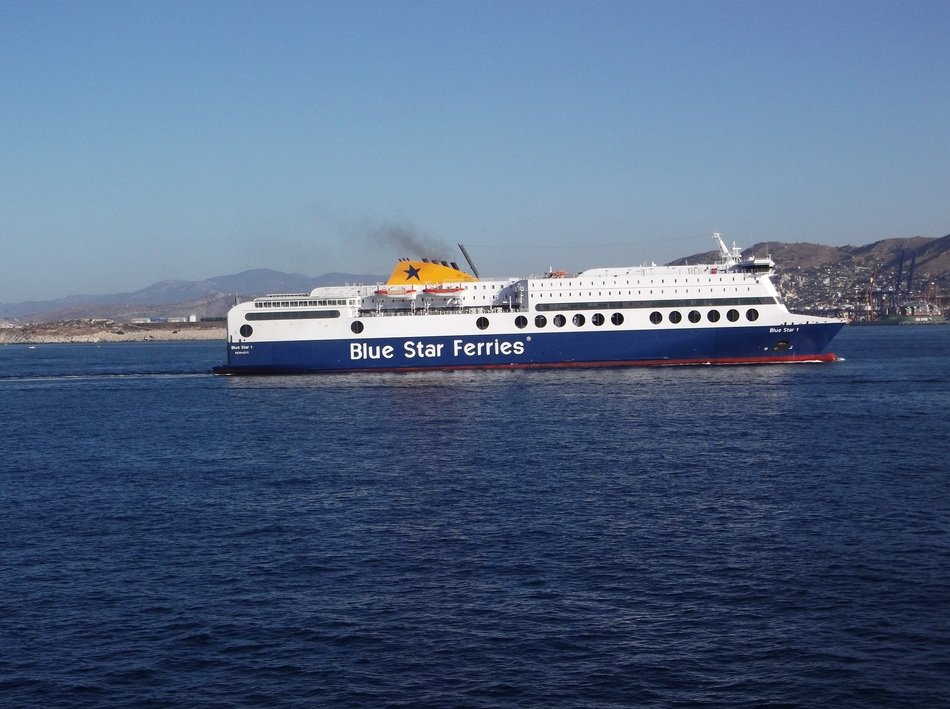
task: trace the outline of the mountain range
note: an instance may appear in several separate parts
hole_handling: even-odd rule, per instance
[[[47,301],[30,301],[0,305],[0,318],[45,321],[90,317],[107,317],[115,319],[126,319],[134,317],[168,317],[194,314],[201,318],[224,316],[236,299],[268,293],[309,293],[313,288],[321,286],[343,285],[347,283],[375,283],[382,280],[380,276],[364,274],[328,273],[317,277],[266,269],[253,269],[236,274],[220,276],[199,281],[165,280],[132,292],[92,295],[74,295]]]
[[[914,256],[916,270],[929,273],[950,273],[950,235],[940,238],[913,237],[888,239],[861,246],[848,246],[836,247],[810,243],[761,242],[743,251],[744,256],[770,254],[780,268],[786,270],[792,269],[815,268],[832,265],[849,266],[856,269],[874,267],[881,271],[886,271],[897,267],[903,253],[905,264]],[[673,264],[706,262],[718,256],[718,252],[710,251],[674,261]]]
[[[911,290],[909,297],[924,297],[945,303],[946,294],[950,294],[950,235],[939,238],[916,237],[887,239],[863,246],[835,247],[811,243],[761,242],[743,251],[743,256],[771,256],[777,265],[774,281],[791,309],[841,310],[865,301],[871,289],[892,289],[900,273],[899,291]],[[383,277],[369,274],[330,273],[315,277],[266,269],[256,269],[199,281],[165,280],[133,292],[96,295],[76,295],[53,300],[0,304],[0,318],[38,322],[98,317],[126,320],[136,317],[178,317],[195,315],[199,318],[222,318],[237,299],[269,293],[303,293],[319,286],[382,282]],[[678,259],[671,264],[718,262],[718,252],[710,251]]]

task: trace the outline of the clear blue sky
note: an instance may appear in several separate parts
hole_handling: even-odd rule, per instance
[[[726,0],[637,2],[477,1],[310,2],[6,0],[0,8],[0,302],[137,289],[166,278],[198,279],[260,267],[317,275],[331,271],[387,274],[397,255],[416,255],[379,237],[388,233],[415,234],[433,245],[465,243],[483,274],[502,275],[668,260],[710,248],[713,230],[744,245],[767,240],[862,244],[897,236],[943,236],[950,225],[950,1]]]

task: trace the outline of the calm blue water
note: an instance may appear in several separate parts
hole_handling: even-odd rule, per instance
[[[11,706],[571,706],[836,706],[933,707],[950,705],[950,327],[845,328],[833,349],[847,361],[822,365],[569,371],[350,375],[260,379],[216,378],[205,373],[225,357],[222,343],[0,346],[2,545],[0,549],[0,704]]]

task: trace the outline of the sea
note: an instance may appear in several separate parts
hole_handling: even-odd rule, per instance
[[[950,326],[846,327],[832,345],[843,361],[822,364],[533,371],[450,372],[243,378],[209,374],[226,356],[223,342],[0,346],[0,530],[0,706],[25,707],[950,707]]]

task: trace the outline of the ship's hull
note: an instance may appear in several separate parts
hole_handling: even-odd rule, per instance
[[[425,335],[365,339],[345,338],[229,342],[227,365],[215,368],[217,374],[268,374],[369,371],[411,371],[449,369],[473,369],[650,366],[701,364],[757,364],[836,360],[836,356],[825,350],[842,325],[839,321],[775,326],[705,327],[678,329],[566,332],[509,332],[493,334]]]

